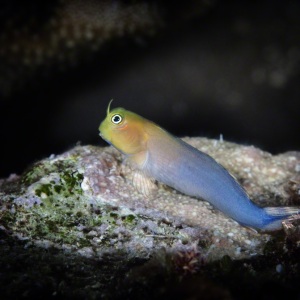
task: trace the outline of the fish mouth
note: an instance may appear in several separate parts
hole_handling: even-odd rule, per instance
[[[103,134],[100,132],[99,135],[103,140],[110,144],[111,144],[111,142],[105,138]]]
[[[105,141],[107,141],[102,133],[100,131],[99,136]]]
[[[105,137],[105,135],[100,131],[99,130],[99,135],[102,139],[106,140]]]

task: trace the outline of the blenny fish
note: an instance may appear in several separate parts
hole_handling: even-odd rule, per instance
[[[278,230],[282,228],[282,222],[290,219],[300,212],[300,208],[294,207],[259,207],[251,200],[244,189],[228,171],[211,157],[169,133],[154,123],[134,113],[123,108],[116,108],[110,111],[110,102],[107,109],[107,115],[100,125],[99,130],[102,138],[124,154],[126,158],[131,164],[145,175],[171,187],[184,194],[207,201],[219,210],[243,226],[264,231]]]

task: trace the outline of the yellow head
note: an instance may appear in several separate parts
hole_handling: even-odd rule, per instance
[[[108,105],[106,118],[103,120],[99,127],[100,135],[103,139],[125,154],[129,155],[136,154],[142,151],[146,150],[147,145],[147,135],[144,129],[147,120],[132,112],[126,110],[122,108],[116,108],[110,111],[110,105],[112,101]]]

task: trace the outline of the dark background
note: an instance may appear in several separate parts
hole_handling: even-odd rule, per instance
[[[218,139],[221,133],[226,140],[246,144],[252,144],[274,154],[291,150],[299,150],[300,144],[299,134],[300,56],[300,1],[188,1],[180,6],[164,1],[106,1],[105,8],[114,7],[110,12],[113,16],[116,4],[121,11],[138,4],[146,4],[146,10],[141,10],[141,19],[134,17],[138,30],[132,32],[120,18],[108,18],[106,25],[125,24],[124,34],[119,35],[112,32],[109,39],[97,24],[97,10],[105,1],[67,1],[42,4],[37,1],[14,1],[1,1],[0,24],[0,110],[1,142],[0,178],[13,173],[21,173],[29,164],[53,153],[58,154],[74,146],[77,142],[102,146],[106,145],[98,135],[98,127],[105,114],[108,101],[113,98],[113,107],[122,106],[154,121],[178,136],[203,136]],[[79,35],[85,26],[91,26],[93,35],[85,40]],[[60,46],[52,50],[53,42],[56,32],[60,37]],[[139,26],[148,15],[154,16],[147,26]],[[139,8],[134,12],[139,15]],[[55,23],[52,18],[60,20]]]

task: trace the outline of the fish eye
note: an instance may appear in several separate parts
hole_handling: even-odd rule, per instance
[[[123,119],[121,115],[117,114],[114,114],[111,119],[111,120],[114,124],[118,124],[122,122],[122,118]]]

